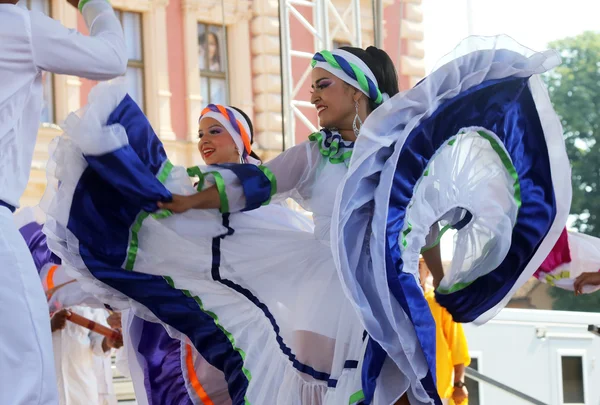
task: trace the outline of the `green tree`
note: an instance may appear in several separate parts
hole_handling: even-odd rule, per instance
[[[572,166],[572,174],[573,196],[571,212],[576,218],[574,225],[579,231],[598,237],[600,236],[600,141],[600,104],[600,32],[585,32],[577,36],[567,38],[550,43],[549,47],[560,52],[564,62],[545,77],[552,102],[562,122],[567,150]],[[550,292],[554,299],[553,309],[585,311],[600,311],[600,293],[577,297],[571,292],[553,288]]]

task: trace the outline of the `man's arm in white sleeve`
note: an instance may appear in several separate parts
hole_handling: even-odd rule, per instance
[[[80,3],[80,8],[91,36],[86,36],[74,30],[66,28],[59,22],[48,17],[41,13],[31,12],[33,57],[36,65],[39,69],[59,74],[64,74],[96,80],[107,80],[124,75],[127,68],[127,53],[122,28],[110,4],[104,0],[92,0]]]

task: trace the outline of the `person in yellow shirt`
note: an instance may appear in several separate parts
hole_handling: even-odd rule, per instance
[[[436,372],[438,392],[444,404],[453,405],[468,405],[468,392],[464,382],[465,376],[465,368],[469,365],[471,360],[469,354],[466,340],[462,325],[453,321],[452,317],[448,311],[437,303],[432,285],[427,281],[432,277],[423,259],[421,259],[419,265],[421,285],[436,324]]]

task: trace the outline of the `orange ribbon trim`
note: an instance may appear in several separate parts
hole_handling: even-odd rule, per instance
[[[54,274],[58,268],[60,266],[56,265],[53,265],[49,270],[46,277],[47,290],[50,290],[54,288],[55,287],[53,279]]]
[[[188,377],[191,385],[198,396],[204,405],[214,405],[213,401],[210,398],[204,389],[199,380],[195,371],[193,359],[192,347],[188,344],[186,344],[186,364],[188,373]]]

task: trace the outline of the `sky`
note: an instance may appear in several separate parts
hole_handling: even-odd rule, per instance
[[[439,59],[451,51],[461,40],[470,35],[492,35],[507,34],[525,46],[536,51],[542,51],[548,48],[548,43],[555,40],[577,35],[587,30],[600,31],[600,0],[569,0],[565,1],[553,0],[422,0],[425,36],[424,43],[426,71],[429,73]],[[449,231],[442,241],[441,246],[443,260],[450,260],[452,256],[452,235]]]
[[[587,30],[600,31],[600,0],[569,0],[565,1],[555,0],[422,0],[422,5],[424,20],[425,39],[424,44],[427,73],[441,57],[451,51],[461,40],[469,35],[488,35],[507,34],[522,44],[536,51],[545,50],[550,41],[576,35]],[[469,22],[469,5],[471,25]],[[470,24],[472,32],[468,32]]]

